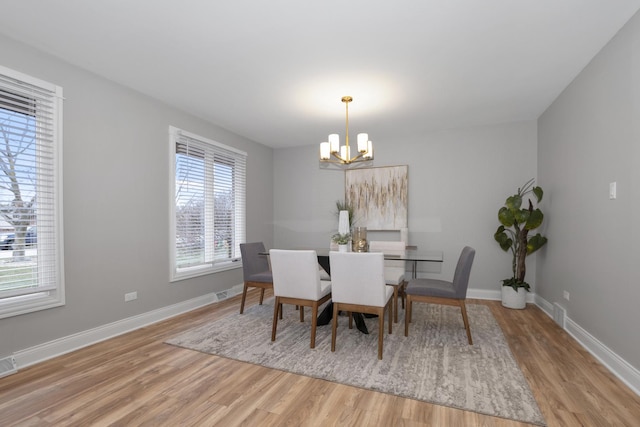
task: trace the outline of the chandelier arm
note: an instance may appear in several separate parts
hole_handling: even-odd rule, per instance
[[[345,164],[349,164],[356,161],[364,156],[364,153],[359,153],[355,156],[351,158],[347,159],[343,158],[343,157],[336,153],[332,153],[333,156],[339,160],[324,160],[324,162],[338,163]]]
[[[326,163],[341,164],[348,164],[350,163],[340,160],[335,160],[325,159],[327,160],[323,160],[322,163]]]

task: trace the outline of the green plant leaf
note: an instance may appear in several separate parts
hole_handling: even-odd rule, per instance
[[[351,234],[349,233],[343,234],[337,233],[332,236],[332,241],[337,244],[348,244],[350,239],[351,239]]]
[[[547,243],[547,238],[546,238],[539,233],[532,237],[531,237],[527,243],[527,255],[531,254],[539,249]]]
[[[513,240],[509,237],[505,231],[505,230],[504,226],[500,226],[494,235],[494,239],[498,242],[500,246],[504,251],[508,251],[511,247],[513,244]]]
[[[515,221],[515,222],[519,224],[526,223],[528,220],[530,215],[529,211],[525,209],[523,209],[516,211],[514,215]]]
[[[510,211],[507,207],[503,207],[499,210],[498,215],[499,222],[506,227],[510,227],[514,225],[515,220],[514,216],[511,210]]]
[[[537,201],[538,202],[540,202],[542,200],[543,196],[543,191],[541,187],[537,186],[532,189],[532,190],[535,195],[536,195]]]
[[[529,230],[532,230],[538,227],[542,224],[544,217],[543,212],[539,209],[535,209],[535,210],[531,212],[526,222],[525,228]]]
[[[514,211],[520,209],[520,208],[522,204],[522,197],[519,195],[514,195],[512,196],[507,198],[505,202],[505,205],[509,210]]]

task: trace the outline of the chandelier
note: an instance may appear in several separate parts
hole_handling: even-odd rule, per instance
[[[320,143],[320,161],[323,162],[346,164],[357,162],[373,160],[373,150],[372,143],[368,138],[368,133],[361,133],[357,135],[357,153],[351,158],[351,149],[349,141],[349,128],[348,105],[354,99],[350,96],[344,96],[341,101],[345,103],[346,111],[346,128],[345,145],[340,145],[338,134],[330,134],[328,138],[328,142],[324,142]]]

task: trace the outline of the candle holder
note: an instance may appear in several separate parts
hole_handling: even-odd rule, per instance
[[[354,230],[352,244],[352,248],[354,252],[368,252],[367,231],[367,227],[354,227]]]

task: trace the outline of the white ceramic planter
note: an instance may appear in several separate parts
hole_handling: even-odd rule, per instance
[[[339,252],[348,252],[348,244],[343,244],[345,245],[340,244],[342,245],[338,245],[338,248]]]
[[[526,306],[526,298],[527,292],[525,288],[518,288],[518,292],[514,291],[512,287],[508,286],[502,286],[502,305],[505,307],[515,309],[524,309]]]

